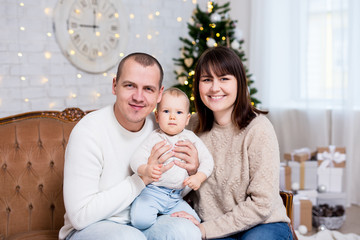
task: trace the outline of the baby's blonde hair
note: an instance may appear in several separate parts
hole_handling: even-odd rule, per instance
[[[173,87],[170,88],[165,90],[164,91],[162,95],[162,96],[166,96],[164,95],[169,94],[173,96],[180,97],[182,96],[185,97],[186,101],[187,109],[189,113],[190,102],[187,95],[181,90],[177,88]],[[162,102],[161,100],[157,105],[157,109],[159,109],[161,105],[161,101]]]

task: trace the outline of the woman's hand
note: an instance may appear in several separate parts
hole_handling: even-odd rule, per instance
[[[191,221],[197,226],[198,226],[201,232],[202,238],[203,239],[205,239],[205,230],[202,224],[193,216],[184,211],[179,211],[181,212],[176,212],[172,214],[171,213],[171,217],[180,217],[185,218]]]
[[[190,176],[195,174],[196,173],[199,166],[198,153],[196,148],[193,143],[188,140],[183,140],[185,141],[179,141],[175,144],[175,148],[174,149],[175,154],[174,156],[184,161],[185,162],[183,162],[176,160],[174,161],[175,165],[176,165],[187,170]]]

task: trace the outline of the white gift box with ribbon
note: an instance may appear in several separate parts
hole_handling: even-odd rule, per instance
[[[337,148],[333,145],[331,145],[327,148],[318,148],[318,152],[317,156],[318,160],[318,168],[317,172],[318,178],[318,186],[325,186],[326,192],[342,192],[343,182],[343,175],[345,164],[346,157],[345,152],[345,148]]]

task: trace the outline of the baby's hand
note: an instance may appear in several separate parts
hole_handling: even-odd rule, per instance
[[[160,178],[162,173],[161,169],[162,165],[163,164],[148,164],[146,167],[146,175],[151,178],[153,182],[159,181]]]
[[[183,184],[185,185],[183,186],[188,186],[194,190],[198,190],[201,185],[202,182],[200,178],[196,175],[191,175],[193,176],[190,176],[184,180]]]

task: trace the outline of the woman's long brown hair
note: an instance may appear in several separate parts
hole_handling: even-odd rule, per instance
[[[216,76],[232,75],[237,79],[237,96],[234,104],[234,108],[232,114],[232,122],[237,125],[239,129],[245,128],[258,113],[267,114],[267,112],[256,109],[251,103],[250,95],[248,90],[246,73],[240,58],[234,51],[226,47],[220,46],[217,47],[209,48],[201,55],[197,63],[195,70],[194,92],[195,104],[199,119],[198,125],[195,130],[197,133],[211,130],[214,122],[214,116],[212,110],[211,110],[205,106],[200,97],[199,86],[200,79],[202,75],[211,75],[212,71]]]

